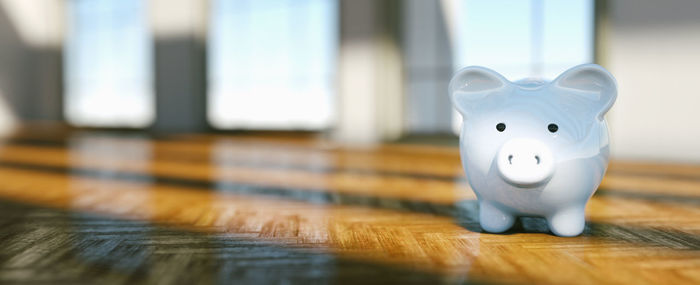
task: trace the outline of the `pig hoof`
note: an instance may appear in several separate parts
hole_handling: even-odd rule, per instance
[[[513,226],[515,220],[514,216],[504,211],[503,211],[489,203],[484,202],[480,204],[480,224],[482,229],[488,232],[496,233],[500,233],[505,231],[509,229]]]
[[[550,229],[555,235],[560,236],[567,237],[571,237],[580,235],[583,231],[585,226],[585,218],[583,209],[572,209],[559,212],[547,219],[549,224]]]

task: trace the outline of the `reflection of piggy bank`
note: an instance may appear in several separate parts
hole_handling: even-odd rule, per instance
[[[608,164],[609,145],[606,121],[602,118],[616,100],[616,83],[612,75],[600,66],[593,64],[584,64],[570,69],[551,82],[528,80],[510,82],[498,73],[483,67],[468,67],[459,71],[450,81],[449,90],[453,104],[464,117],[460,140],[461,157],[468,180],[479,200],[481,228],[490,232],[502,232],[511,228],[517,216],[538,216],[546,218],[551,231],[558,236],[577,236],[583,231],[585,224],[584,210],[586,203],[600,184]]]

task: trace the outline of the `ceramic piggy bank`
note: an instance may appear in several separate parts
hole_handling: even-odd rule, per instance
[[[453,77],[449,85],[450,97],[455,108],[462,114],[463,122],[460,139],[460,150],[462,162],[470,185],[478,197],[480,225],[485,230],[491,232],[502,232],[511,228],[517,216],[535,216],[544,217],[553,233],[560,236],[575,236],[581,234],[585,225],[584,209],[587,202],[599,185],[607,168],[609,153],[609,142],[607,126],[604,116],[616,99],[616,82],[612,75],[600,66],[593,64],[584,64],[570,69],[551,82],[532,80],[510,82],[498,73],[484,67],[468,67],[461,70]]]

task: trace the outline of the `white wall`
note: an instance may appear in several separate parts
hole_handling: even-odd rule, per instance
[[[453,109],[447,93],[447,86],[453,72],[453,61],[450,38],[448,28],[448,21],[444,12],[447,1],[435,1],[409,0],[403,2],[402,40],[403,50],[405,90],[405,132],[415,134],[449,134],[452,130],[452,115]]]
[[[401,56],[396,37],[395,25],[398,21],[393,13],[400,9],[400,2],[388,0],[341,0],[340,5],[340,40],[338,80],[337,122],[332,134],[334,139],[342,142],[360,144],[369,144],[398,138],[403,130],[402,121],[403,115],[402,92]]]
[[[700,163],[700,85],[700,33],[700,1],[694,0],[618,0],[610,2],[609,13],[609,33],[603,44],[603,65],[610,69],[617,79],[619,87],[618,101],[609,115],[611,133],[612,155],[619,159],[648,160]]]
[[[0,136],[11,132],[19,119],[28,120],[57,120],[61,118],[61,61],[60,44],[63,28],[63,1],[59,0],[0,0]]]

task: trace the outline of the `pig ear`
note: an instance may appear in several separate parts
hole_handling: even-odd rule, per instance
[[[462,69],[455,74],[449,84],[449,93],[453,106],[464,116],[478,104],[479,100],[484,98],[494,92],[502,89],[509,85],[509,81],[493,70],[484,67],[474,66],[470,66]]]
[[[582,64],[574,67],[566,71],[553,81],[556,86],[577,91],[576,94],[583,95],[587,100],[592,102],[597,110],[597,118],[602,119],[605,114],[611,108],[615,101],[617,96],[617,86],[616,81],[612,75],[601,66],[594,64]]]

